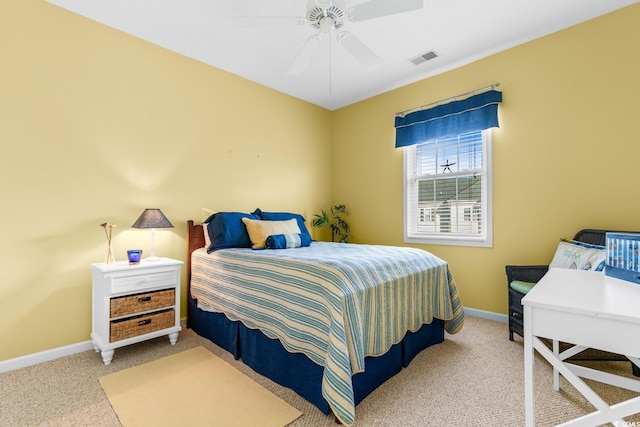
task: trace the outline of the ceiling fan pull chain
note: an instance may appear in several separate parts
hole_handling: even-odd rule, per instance
[[[332,63],[332,43],[329,43],[329,96],[332,96],[332,68],[333,70]]]

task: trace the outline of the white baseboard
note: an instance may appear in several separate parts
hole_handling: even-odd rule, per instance
[[[93,342],[89,340],[84,342],[74,344],[40,352],[27,355],[3,361],[0,361],[0,373],[3,373],[15,370],[64,357],[94,349]],[[186,329],[186,319],[181,319],[181,326]]]
[[[66,346],[27,355],[4,361],[0,361],[0,373],[8,372],[30,366],[67,356],[94,349],[93,344],[91,340]],[[464,307],[465,315],[492,320],[504,323],[508,322],[507,315],[476,309]],[[186,319],[181,319],[181,327],[186,328]]]
[[[482,318],[490,320],[497,321],[503,323],[508,323],[508,315],[502,314],[477,309],[469,308],[464,308],[465,315]]]
[[[91,341],[86,341],[79,343],[70,345],[27,355],[0,362],[0,373],[8,372],[30,366],[67,356],[93,349],[93,345]]]

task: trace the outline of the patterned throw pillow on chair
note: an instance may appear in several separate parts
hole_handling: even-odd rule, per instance
[[[602,246],[586,244],[581,242],[563,240],[560,241],[552,261],[549,266],[551,268],[564,268],[585,270],[600,271],[604,270],[606,255],[606,248]]]

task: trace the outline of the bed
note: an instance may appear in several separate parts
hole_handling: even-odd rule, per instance
[[[342,424],[351,425],[355,421],[355,406],[380,385],[406,367],[421,350],[444,341],[444,332],[456,333],[462,328],[464,315],[453,277],[446,262],[424,251],[411,248],[319,242],[313,241],[284,250],[255,250],[250,247],[231,247],[210,251],[203,227],[190,220],[188,224],[187,267],[188,302],[187,326],[231,353],[257,372],[294,391],[328,415],[331,411]]]

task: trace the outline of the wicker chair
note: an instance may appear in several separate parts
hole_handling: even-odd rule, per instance
[[[513,334],[515,333],[523,337],[523,308],[521,303],[521,299],[525,294],[511,287],[511,283],[515,281],[519,281],[531,283],[536,283],[548,272],[549,265],[508,265],[505,267],[507,278],[509,313],[509,339],[513,342]],[[588,229],[584,229],[577,232],[573,239],[585,243],[604,246],[606,238],[606,230]]]
[[[523,337],[523,309],[521,301],[525,294],[511,287],[512,282],[517,281],[536,283],[545,275],[549,268],[549,265],[507,265],[505,267],[507,278],[509,312],[509,340],[514,341],[513,334],[515,333]],[[611,230],[584,229],[577,232],[573,239],[574,240],[590,244],[605,246],[606,240],[606,232]],[[625,357],[597,350],[590,349],[573,357],[572,360],[627,360]],[[632,363],[633,374],[640,377],[640,370]],[[561,343],[561,350],[566,346]]]

